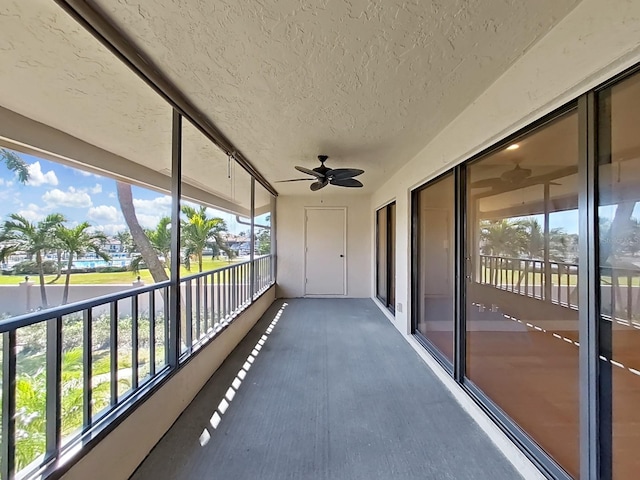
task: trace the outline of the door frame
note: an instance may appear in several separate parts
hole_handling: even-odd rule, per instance
[[[395,198],[376,209],[374,213],[375,235],[375,258],[374,262],[375,278],[374,295],[395,317],[395,305],[397,300],[394,292],[394,301],[390,303],[391,292],[392,288],[390,282],[391,277],[394,276],[394,291],[396,288],[396,276],[397,266],[395,257],[397,248],[397,233],[392,244],[391,240],[392,228],[395,232],[397,221],[397,204]],[[378,213],[385,209],[386,236],[385,240],[386,244],[386,261],[383,269],[381,270],[378,265],[380,246]],[[386,275],[386,299],[382,299],[378,294],[378,281],[381,274]],[[394,206],[395,210],[394,222],[392,223],[390,217],[391,206]],[[390,259],[392,255],[394,257],[393,266],[393,272],[391,267],[392,263]]]
[[[303,247],[304,266],[303,270],[304,278],[304,289],[303,287],[304,296],[319,297],[325,297],[346,296],[348,291],[347,282],[347,266],[348,262],[347,245],[347,206],[304,206],[304,221]],[[341,210],[343,213],[344,222],[343,229],[343,253],[344,257],[343,266],[343,294],[338,294],[325,295],[323,294],[311,294],[307,293],[307,225],[308,219],[307,212],[311,210]]]

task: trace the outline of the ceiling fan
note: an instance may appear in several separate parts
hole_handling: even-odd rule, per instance
[[[517,162],[515,167],[502,173],[499,177],[496,177],[479,180],[471,183],[471,188],[499,188],[508,185],[516,185],[523,182],[529,178],[532,172],[532,169],[523,169]]]
[[[557,186],[562,184],[553,181],[573,174],[577,173],[577,168],[574,166],[563,167],[551,172],[541,175],[531,176],[532,170],[521,168],[518,162],[514,168],[504,172],[498,177],[483,179],[470,183],[471,188],[492,188],[491,192],[496,192],[508,191],[535,185],[544,184],[553,185]]]
[[[299,166],[295,166],[295,169],[303,173],[310,175],[312,177],[285,180],[279,181],[276,183],[303,181],[315,181],[309,186],[312,191],[320,190],[329,184],[337,186],[358,188],[364,186],[361,182],[353,178],[365,172],[360,169],[344,168],[332,169],[324,165],[325,161],[329,158],[327,155],[317,155],[321,165],[312,169]]]

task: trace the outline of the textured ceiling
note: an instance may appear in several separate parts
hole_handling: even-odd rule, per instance
[[[134,73],[51,0],[7,0],[0,5],[0,106],[62,131],[91,144],[169,176],[171,165],[171,107]],[[250,206],[251,177],[239,167],[230,171],[227,156],[187,122],[183,123],[183,177],[185,182],[246,209]],[[138,182],[147,183],[147,178],[135,178]],[[262,197],[257,197],[265,206],[269,202]],[[81,164],[84,158],[73,158]],[[109,165],[104,165],[104,171],[109,172]],[[0,137],[4,131],[0,124]]]
[[[293,165],[316,166],[318,153],[330,155],[328,166],[364,168],[367,172],[360,177],[370,193],[406,162],[575,5],[577,0],[506,0],[419,2],[385,1],[311,2],[272,0],[241,2],[190,0],[94,1],[216,125],[271,182],[301,176]],[[170,107],[51,0],[6,0],[0,7],[0,105],[148,167],[166,172],[170,163]],[[225,198],[245,197],[241,183],[228,181],[226,156],[209,148],[203,137],[193,131],[185,139],[185,178]],[[309,183],[273,183],[281,195],[305,192]],[[340,193],[362,191],[358,189],[340,189]]]
[[[364,168],[365,190],[372,191],[419,150],[579,2],[575,0],[470,0],[412,1],[391,0],[335,1],[262,0],[253,2],[188,0],[99,0],[94,1],[155,63],[210,118],[270,181],[299,177],[293,165],[315,166],[318,153],[330,155],[329,166]],[[282,194],[297,193],[309,187],[308,183],[273,184]]]
[[[55,128],[104,149],[159,171],[171,168],[171,107],[82,27],[50,0],[5,0],[0,5],[0,105],[27,117]]]

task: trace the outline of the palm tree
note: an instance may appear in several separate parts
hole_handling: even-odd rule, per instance
[[[526,235],[524,247],[525,252],[530,259],[537,258],[544,258],[545,240],[544,230],[540,222],[536,219],[527,219],[521,221],[522,226],[526,228]],[[567,248],[567,238],[566,234],[562,228],[552,228],[549,232],[549,258],[553,261],[564,261]]]
[[[135,246],[130,232],[125,230],[115,233],[115,238],[120,242],[121,248],[122,253],[131,253],[135,250]]]
[[[224,251],[231,259],[231,252],[221,235],[222,232],[226,231],[226,224],[223,219],[218,217],[208,218],[206,214],[206,208],[202,206],[197,210],[190,206],[186,205],[182,207],[182,212],[186,215],[187,220],[182,222],[181,230],[182,238],[182,242],[185,249],[185,267],[190,270],[190,257],[193,256],[197,257],[198,261],[199,272],[202,272],[203,251],[208,244],[214,244],[219,249]]]
[[[484,254],[495,255],[499,255],[511,257],[516,257],[524,250],[527,239],[527,233],[525,223],[519,220],[503,219],[498,220],[483,220],[480,225],[480,232],[482,249]]]
[[[98,256],[106,261],[110,261],[110,256],[101,250],[102,247],[107,240],[106,235],[101,232],[89,232],[90,226],[89,222],[84,222],[73,228],[68,228],[62,225],[58,225],[55,231],[55,235],[60,244],[68,254],[68,258],[63,295],[62,300],[62,304],[67,304],[70,280],[74,254],[79,257],[88,251],[92,251]]]
[[[169,279],[163,265],[160,261],[156,252],[138,221],[133,203],[131,184],[118,181],[116,183],[118,198],[122,212],[136,247],[140,253],[155,282],[165,281]]]
[[[14,213],[9,215],[10,220],[5,221],[0,236],[0,243],[4,243],[4,247],[0,251],[0,262],[11,254],[22,251],[28,255],[35,255],[39,274],[41,298],[43,308],[48,307],[44,278],[43,261],[44,253],[48,250],[55,247],[55,229],[65,221],[64,215],[58,213],[50,214],[44,219],[36,223],[32,223],[19,214]]]
[[[158,255],[164,257],[165,261],[165,265],[170,265],[171,243],[171,218],[167,216],[163,216],[154,230],[145,230],[145,233],[150,243]],[[131,269],[137,272],[144,259],[140,255],[132,259],[130,266]]]
[[[18,180],[22,183],[26,183],[29,177],[29,172],[27,163],[22,160],[17,154],[11,151],[4,148],[0,148],[0,158],[8,169],[13,172],[17,174]]]

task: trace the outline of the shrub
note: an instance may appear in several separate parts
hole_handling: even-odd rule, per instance
[[[110,273],[125,272],[129,271],[128,267],[124,266],[106,266],[104,267],[97,267],[96,266],[95,271],[101,273]]]
[[[15,265],[14,270],[14,275],[38,275],[39,273],[36,261],[24,261]],[[57,273],[57,263],[51,260],[43,261],[43,266],[44,274],[50,275]]]

